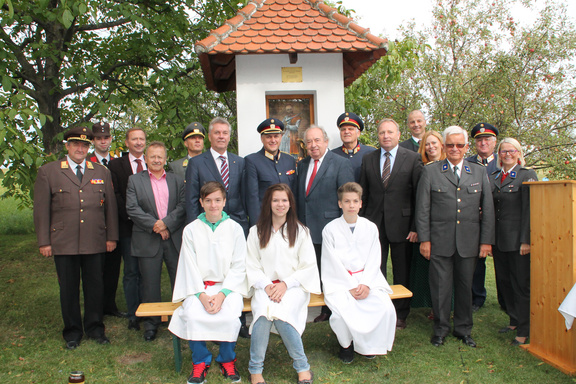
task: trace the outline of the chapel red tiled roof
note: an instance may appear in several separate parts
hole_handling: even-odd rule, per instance
[[[381,57],[386,54],[387,40],[370,34],[369,29],[363,28],[325,4],[322,0],[252,0],[232,18],[227,20],[225,24],[214,30],[204,39],[196,42],[195,49],[199,56],[206,82],[208,88],[219,92],[235,89],[235,63],[234,58],[236,54],[323,53],[343,52],[344,58],[344,85],[348,86]]]

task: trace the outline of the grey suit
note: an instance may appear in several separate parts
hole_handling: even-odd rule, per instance
[[[141,275],[142,297],[142,302],[155,302],[162,301],[160,280],[163,260],[166,264],[172,287],[174,287],[178,258],[182,240],[182,232],[184,227],[186,215],[185,206],[185,186],[182,178],[170,173],[166,173],[166,181],[168,188],[169,197],[166,217],[159,218],[151,183],[149,172],[145,171],[129,176],[126,197],[126,209],[133,223],[131,243],[131,256],[138,258]],[[160,218],[167,227],[171,236],[166,240],[162,240],[161,235],[153,232],[153,226]],[[160,322],[160,318],[148,318],[144,320],[145,330],[155,330]]]
[[[430,286],[434,315],[434,335],[444,337],[449,333],[452,289],[453,283],[455,296],[454,311],[454,335],[462,337],[470,335],[473,324],[472,313],[472,298],[471,287],[474,270],[478,256],[480,244],[494,244],[494,209],[490,185],[484,167],[464,161],[459,182],[452,171],[448,161],[444,160],[425,165],[418,187],[416,205],[416,225],[420,242],[431,241]],[[482,218],[479,212],[482,208]]]
[[[183,179],[185,179],[187,166],[189,160],[188,156],[181,158],[172,162],[168,165],[170,171],[179,176]]]

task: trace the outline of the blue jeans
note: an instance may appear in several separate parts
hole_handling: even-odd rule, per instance
[[[305,355],[301,337],[294,327],[286,322],[279,320],[269,321],[262,315],[254,324],[251,336],[249,371],[252,374],[261,374],[263,371],[264,361],[269,339],[270,331],[273,323],[279,333],[288,352],[293,361],[293,367],[298,373],[310,370],[310,366]]]
[[[203,362],[210,366],[212,360],[212,356],[211,352],[207,349],[205,341],[196,341],[190,340],[189,344],[192,354],[192,358],[193,364],[198,364]],[[223,363],[234,361],[236,358],[235,350],[236,342],[227,342],[219,341],[219,353],[216,358],[216,362]]]
[[[141,282],[138,258],[131,256],[131,237],[121,237],[119,243],[120,251],[122,255],[124,263],[123,276],[123,285],[127,308],[129,318],[132,320],[136,319],[135,313],[141,301],[140,292],[140,284]]]

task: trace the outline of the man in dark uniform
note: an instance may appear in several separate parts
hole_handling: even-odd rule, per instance
[[[355,182],[359,183],[362,159],[366,154],[376,150],[376,148],[359,143],[359,138],[364,128],[364,123],[360,117],[353,113],[345,112],[338,117],[337,121],[337,125],[340,131],[340,137],[343,144],[342,146],[331,150],[332,152],[338,155],[349,159],[353,169]]]
[[[295,195],[297,191],[297,180],[295,159],[287,153],[282,153],[279,149],[283,133],[285,128],[283,122],[277,119],[265,119],[256,129],[261,135],[261,140],[263,144],[263,148],[259,151],[245,157],[246,179],[246,204],[249,217],[252,224],[257,222],[261,209],[261,205],[266,189],[271,185],[279,183],[286,183]]]
[[[104,315],[108,315],[123,318],[127,318],[127,313],[119,311],[116,302],[116,295],[120,273],[121,261],[121,254],[118,248],[111,252],[105,254],[103,270],[104,288]],[[111,159],[110,152],[109,152],[112,139],[110,132],[110,125],[105,122],[97,122],[92,127],[94,152],[88,155],[88,159],[93,162],[107,166]]]
[[[169,163],[169,170],[184,179],[186,174],[186,169],[190,159],[202,153],[204,147],[205,129],[199,122],[193,122],[186,127],[182,135],[183,142],[188,151],[187,156]]]
[[[487,175],[491,175],[497,168],[497,154],[495,150],[497,142],[497,137],[499,133],[498,129],[492,125],[487,123],[478,123],[471,131],[471,137],[474,138],[477,155],[466,158],[467,161],[483,165],[486,169]],[[473,299],[472,303],[474,312],[478,311],[484,304],[487,296],[485,285],[486,267],[486,258],[480,258],[476,266],[472,287],[472,295]],[[498,300],[501,306],[506,307],[500,293],[498,293]]]
[[[411,137],[404,141],[399,144],[400,146],[413,151],[418,152],[421,140],[426,132],[426,127],[427,123],[423,113],[419,110],[413,110],[408,114],[407,123],[409,129],[411,133]]]
[[[64,323],[63,335],[67,349],[74,349],[78,347],[84,334],[100,344],[109,344],[109,340],[106,336],[103,321],[103,287],[102,268],[104,253],[115,250],[118,233],[117,208],[110,173],[107,168],[86,159],[93,135],[86,127],[75,127],[64,134],[68,154],[65,158],[46,164],[39,169],[35,184],[34,209],[34,222],[40,253],[44,256],[54,258],[60,289],[61,310]],[[84,298],[84,320],[81,315],[79,285],[81,275]]]

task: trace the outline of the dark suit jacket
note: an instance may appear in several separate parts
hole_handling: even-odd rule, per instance
[[[495,212],[495,230],[496,246],[501,251],[506,252],[519,251],[521,243],[530,244],[530,203],[529,186],[521,183],[528,181],[537,181],[537,176],[534,170],[516,166],[502,184],[500,170],[493,172],[489,177],[492,190]]]
[[[129,156],[126,155],[119,158],[112,159],[108,165],[108,168],[111,173],[118,209],[119,221],[120,237],[130,237],[132,233],[132,222],[129,217],[126,210],[126,194],[128,179],[132,174],[132,168],[131,168]]]
[[[359,144],[360,148],[356,153],[350,155],[342,149],[345,148],[342,146],[332,149],[332,152],[337,155],[348,159],[351,163],[353,169],[355,181],[359,183],[360,177],[362,160],[365,155],[376,150],[376,148],[362,144]]]
[[[494,159],[485,166],[486,171],[487,175],[491,175],[493,172],[497,171],[498,157],[497,153],[494,153]],[[481,161],[481,160],[478,159],[478,155],[474,155],[466,158],[464,159],[470,162],[479,164],[484,166]]]
[[[246,179],[245,183],[246,187],[246,205],[251,225],[255,225],[260,214],[262,201],[267,188],[272,185],[279,183],[284,183],[288,185],[295,196],[297,192],[297,186],[296,163],[294,158],[290,155],[286,153],[281,153],[277,160],[267,157],[263,147],[261,150],[245,157],[245,161],[246,171],[245,175]]]
[[[200,189],[207,181],[215,181],[223,183],[220,173],[210,150],[190,159],[186,173],[186,201],[187,223],[189,223],[196,219],[203,210],[199,202],[200,193]],[[237,155],[228,152],[229,180],[229,186],[226,203],[224,210],[231,218],[242,226],[247,236],[249,225],[245,207],[244,175],[245,171],[245,162],[243,158]]]
[[[410,150],[414,152],[418,152],[419,148],[419,145],[416,144],[412,138],[411,136],[410,138],[400,143],[399,146]]]
[[[490,185],[484,167],[464,160],[459,183],[446,160],[429,163],[424,168],[418,187],[416,209],[416,223],[419,241],[431,241],[431,256],[451,256],[458,252],[461,257],[478,257],[480,244],[494,244],[494,208]],[[482,221],[480,215],[480,208],[482,212]]]
[[[363,206],[360,214],[380,227],[384,218],[386,236],[390,242],[404,242],[410,231],[416,231],[414,220],[415,210],[415,197],[418,183],[423,164],[419,154],[399,146],[387,187],[383,186],[380,168],[381,149],[364,156],[361,170],[360,183],[363,189]]]
[[[69,168],[67,159],[63,158],[40,167],[35,183],[34,196],[34,223],[39,246],[51,245],[54,255],[72,255],[106,253],[106,241],[118,241],[118,226],[116,202],[110,172],[102,165],[87,161],[82,182],[80,182],[74,172]]]
[[[131,255],[137,257],[152,257],[157,254],[162,242],[161,235],[153,232],[152,228],[159,218],[148,170],[129,177],[126,198],[126,209],[133,223],[131,246]],[[171,240],[178,251],[180,250],[183,230],[186,218],[185,203],[185,188],[183,179],[176,175],[166,172],[166,178],[169,194],[167,216],[162,219],[168,228]]]
[[[337,190],[339,187],[347,182],[354,182],[354,177],[352,167],[348,160],[336,155],[327,149],[326,154],[319,169],[318,168],[309,193],[306,197],[306,178],[308,169],[311,165],[311,157],[309,156],[299,162],[298,167],[298,191],[297,198],[298,214],[299,220],[307,226],[310,230],[313,244],[322,244],[322,230],[326,224],[336,218],[340,217],[341,211],[338,205]]]

